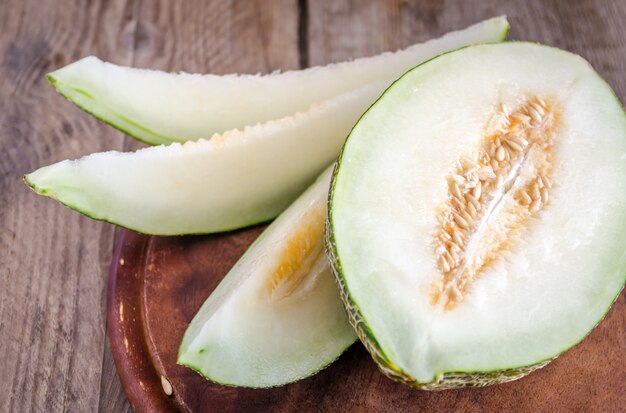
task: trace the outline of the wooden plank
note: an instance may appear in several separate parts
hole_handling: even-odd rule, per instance
[[[568,1],[556,1],[546,2],[541,0],[517,1],[478,0],[474,1],[414,1],[396,0],[384,1],[368,0],[362,1],[339,0],[335,1],[308,1],[308,61],[310,65],[318,65],[397,49],[494,16],[506,14],[512,26],[510,38],[536,41],[566,49],[579,54],[588,59],[596,69],[612,86],[622,101],[626,95],[626,80],[622,75],[626,66],[626,27],[623,23],[626,19],[626,2],[619,0],[587,0],[578,2],[574,5]]]
[[[212,73],[217,74],[240,73],[266,73],[276,70],[298,69],[297,26],[297,0],[254,1],[218,0],[207,1],[199,0],[176,2],[162,0],[142,3],[137,24],[133,66],[170,71],[183,71],[191,73]],[[146,145],[127,138],[126,149],[135,149]]]
[[[118,63],[172,70],[227,72],[255,72],[298,67],[298,10],[294,0],[241,2],[231,1],[146,2],[117,0],[51,2],[4,0],[0,10],[0,179],[0,274],[0,367],[5,384],[0,391],[0,411],[96,411],[128,411],[104,337],[104,289],[110,256],[113,228],[84,218],[51,201],[32,194],[21,181],[21,175],[43,165],[97,151],[122,148],[121,135],[84,114],[56,94],[43,78],[44,73],[90,53]],[[545,42],[583,54],[611,84],[623,102],[626,94],[626,79],[621,75],[626,67],[625,3],[619,0],[578,2],[506,1],[406,2],[407,1],[311,1],[302,16],[306,17],[303,62],[314,65],[398,48],[497,14],[507,13],[512,23],[512,37]],[[623,297],[609,316],[625,320]],[[622,323],[621,332],[612,332],[619,350],[626,326]]]
[[[163,0],[140,3],[134,29],[133,66],[170,71],[182,71],[194,73],[265,73],[277,70],[298,69],[298,5],[296,0],[279,0],[271,1],[259,0],[242,2],[234,0],[225,1],[219,0],[208,1],[198,0],[179,2]],[[100,411],[127,411],[129,407],[124,397],[120,396],[121,387],[108,346],[105,353],[101,384]],[[123,147],[127,150],[135,149],[146,146],[127,137]]]
[[[108,339],[104,348],[104,354],[102,368],[102,377],[99,398],[99,412],[132,413],[133,410],[125,394],[116,369]]]
[[[132,1],[69,1],[47,2],[29,1],[4,1],[0,9],[0,138],[3,147],[0,153],[0,236],[0,366],[4,383],[0,390],[0,410],[15,412],[93,411],[97,409],[105,334],[104,315],[104,293],[112,244],[112,227],[83,217],[48,199],[35,195],[22,182],[22,175],[44,165],[93,152],[121,147],[121,135],[84,114],[57,94],[45,79],[45,73],[91,53],[122,64],[130,63],[132,32],[128,31],[132,16]]]
[[[203,72],[219,74],[234,73],[264,73],[278,69],[293,69],[298,67],[297,30],[297,3],[293,0],[280,0],[270,1],[260,0],[240,2],[234,0],[224,1],[204,1],[200,0],[180,2],[163,1],[142,3],[139,15],[135,53],[135,66],[172,71]]]

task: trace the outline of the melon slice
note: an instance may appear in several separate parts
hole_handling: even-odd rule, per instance
[[[107,221],[139,232],[160,235],[211,233],[236,229],[273,219],[301,194],[330,163],[334,162],[347,135],[358,118],[385,88],[386,82],[378,82],[315,105],[307,112],[214,136],[209,140],[146,148],[133,153],[107,152],[93,154],[74,161],[67,160],[45,167],[25,176],[25,180],[37,193],[51,197],[73,209],[95,219]]]
[[[516,379],[542,366],[583,339],[599,323],[624,285],[626,268],[626,118],[622,107],[609,87],[582,58],[561,50],[530,43],[504,43],[469,47],[437,57],[407,73],[389,89],[355,126],[345,145],[334,177],[329,212],[329,247],[351,321],[373,357],[390,377],[420,388],[431,389],[486,385]]]
[[[328,168],[317,181],[268,227],[246,252],[206,301],[187,329],[179,351],[178,363],[189,366],[214,382],[232,385],[254,387],[268,387],[284,384],[312,375],[335,360],[356,338],[342,305],[337,287],[324,252],[324,239],[323,235],[328,191],[332,169]]]
[[[503,41],[510,27],[505,17],[497,17],[422,44],[417,44],[401,51],[327,66],[267,75],[209,75],[175,74],[122,67],[103,62],[95,57],[87,57],[49,74],[48,79],[61,94],[87,112],[127,134],[147,143],[154,144],[209,138],[215,133],[284,117],[298,111],[306,111],[312,103],[323,101],[375,81],[383,80],[389,83],[415,65],[446,51],[477,43]]]

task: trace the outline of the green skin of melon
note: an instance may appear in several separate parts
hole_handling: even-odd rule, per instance
[[[434,391],[472,387],[481,387],[509,382],[520,379],[529,374],[545,366],[562,354],[579,343],[590,334],[593,328],[578,341],[570,344],[555,356],[530,365],[507,369],[496,369],[489,371],[481,371],[471,372],[459,371],[447,372],[428,382],[420,382],[392,362],[380,346],[373,332],[358,305],[352,298],[343,273],[340,257],[333,236],[333,226],[330,212],[333,208],[333,196],[338,174],[341,168],[344,151],[350,138],[351,132],[346,140],[334,169],[331,181],[329,196],[325,235],[326,252],[339,287],[342,301],[347,312],[349,321],[361,341],[383,374],[393,380],[421,390]],[[473,47],[469,46],[450,51],[422,63],[407,72],[390,85],[387,90],[391,89],[407,75],[413,71],[435,59],[447,54]],[[604,314],[597,322],[594,327],[600,324],[623,289],[626,284],[626,272],[622,287],[608,305]],[[626,111],[608,83],[603,81],[617,102],[623,109],[626,117]],[[384,96],[386,92],[372,104],[368,111],[372,109]],[[366,115],[367,110],[361,117],[357,123]],[[544,47],[550,47],[537,43],[532,43]]]
[[[50,73],[45,76],[49,82],[61,96],[74,103],[83,111],[102,122],[139,141],[149,145],[169,144],[178,141],[148,128],[108,107],[88,92],[80,88],[66,89],[60,85],[54,74]],[[106,116],[101,113],[109,113],[111,116]]]

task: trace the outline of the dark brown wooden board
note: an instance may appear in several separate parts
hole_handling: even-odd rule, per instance
[[[513,38],[534,40],[569,49],[586,57],[614,89],[623,102],[626,96],[626,2],[622,0],[357,0],[187,0],[181,1],[159,0],[0,0],[0,226],[0,368],[4,384],[0,388],[0,412],[112,412],[131,411],[120,384],[105,333],[105,288],[115,233],[110,225],[92,221],[29,191],[20,177],[38,167],[67,158],[74,158],[96,151],[138,147],[132,140],[87,116],[57,95],[44,79],[45,73],[91,53],[120,64],[193,72],[262,72],[330,62],[402,47],[497,14],[506,13],[511,21]],[[582,371],[574,404],[558,404],[565,395],[555,390],[536,411],[589,411],[601,405],[603,411],[624,411],[624,371],[620,369],[626,354],[625,306],[622,297],[609,316],[611,328],[602,325],[588,340],[603,342],[605,347],[586,344],[585,356],[597,361],[597,368]],[[378,376],[364,376],[360,384],[351,381],[339,388],[356,410],[377,410],[385,401],[362,385]],[[587,384],[594,376],[610,376],[615,384],[601,403],[602,389]],[[358,346],[343,358],[357,357],[354,363],[367,362]],[[289,399],[309,410],[316,406],[295,396]],[[606,349],[613,362],[595,360]],[[413,397],[389,406],[408,407]],[[459,395],[459,410],[467,406]],[[481,411],[480,403],[467,408]],[[597,400],[585,406],[583,399]],[[503,409],[513,406],[503,400]],[[297,405],[281,408],[296,410]]]
[[[119,373],[130,401],[138,412],[155,412],[175,410],[199,412],[247,412],[268,411],[291,412],[366,412],[431,411],[435,412],[548,411],[621,411],[626,405],[626,364],[624,360],[626,299],[622,296],[603,322],[579,345],[544,368],[518,381],[492,387],[434,392],[419,391],[389,380],[377,368],[360,343],[353,345],[338,361],[316,375],[296,383],[271,389],[252,389],[229,387],[209,382],[190,369],[176,364],[176,354],[186,327],[209,294],[263,228],[256,227],[223,235],[174,237],[151,237],[127,231],[121,232],[113,259],[108,298],[108,331]],[[175,392],[169,398],[162,389],[161,376],[167,377]]]

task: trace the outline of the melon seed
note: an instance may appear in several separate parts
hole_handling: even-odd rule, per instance
[[[505,120],[499,124],[507,125],[505,129],[491,131],[475,151],[457,161],[448,181],[448,197],[437,210],[440,226],[435,238],[434,249],[439,275],[431,286],[432,304],[442,304],[445,310],[451,310],[468,295],[470,286],[486,266],[498,259],[506,248],[510,247],[513,232],[522,229],[530,216],[538,212],[548,203],[553,143],[557,121],[556,110],[544,98],[532,97],[514,110],[503,104],[495,115]],[[477,177],[475,170],[489,171]],[[529,171],[533,175],[530,179],[522,171]],[[498,223],[496,231],[493,223]]]

